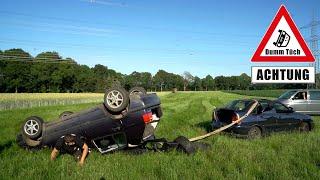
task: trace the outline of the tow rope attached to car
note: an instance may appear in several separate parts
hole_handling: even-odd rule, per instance
[[[192,142],[204,139],[211,136],[219,133],[223,131],[240,122],[250,114],[258,104],[258,101],[257,100],[253,100],[256,101],[252,104],[250,108],[245,115],[229,124],[219,128],[213,131],[203,135],[195,137],[189,139],[190,142]]]

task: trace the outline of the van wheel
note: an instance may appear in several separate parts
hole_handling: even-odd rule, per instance
[[[251,127],[251,128],[248,132],[248,138],[251,139],[256,139],[261,138],[262,134],[261,129],[259,127],[255,126]]]
[[[299,127],[299,131],[302,132],[309,132],[310,130],[309,124],[305,122],[302,122]]]
[[[129,90],[129,95],[145,95],[146,94],[146,90],[142,87],[134,87]]]
[[[35,116],[31,116],[26,119],[25,122],[22,127],[22,134],[31,139],[36,139],[40,137],[41,136],[43,123],[44,122],[42,118]]]
[[[126,109],[129,103],[129,96],[127,91],[121,87],[113,87],[111,88],[106,90],[104,97],[104,103],[107,109],[112,112],[115,113],[119,113]]]

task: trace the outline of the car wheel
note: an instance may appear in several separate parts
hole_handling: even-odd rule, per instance
[[[27,137],[26,137],[22,134],[18,134],[16,140],[17,143],[21,148],[32,151],[36,151],[41,149],[40,142],[41,141],[32,140]]]
[[[196,152],[196,148],[193,146],[192,142],[189,141],[189,139],[183,136],[181,136],[177,137],[174,141],[175,142],[178,144],[177,149],[179,151],[186,152],[184,153],[190,154],[194,154]]]
[[[302,132],[309,132],[310,130],[309,124],[305,122],[302,122],[299,127],[299,131]]]
[[[255,126],[253,126],[253,128],[252,126],[248,132],[248,138],[250,139],[254,139],[261,138],[262,134],[261,129],[259,127]]]
[[[24,140],[22,136],[22,134],[18,134],[16,138],[16,141],[19,146],[23,148],[27,148],[28,146]]]
[[[63,119],[68,116],[74,113],[70,111],[65,111],[58,116],[60,117],[58,118]]]
[[[107,89],[104,96],[104,103],[107,109],[112,112],[114,113],[118,113],[124,111],[122,110],[126,109],[129,103],[129,96],[127,91],[121,87],[112,87],[114,88]]]
[[[211,145],[207,143],[201,142],[192,142],[192,143],[196,150],[209,150],[211,147]]]
[[[145,95],[146,94],[146,90],[142,87],[134,87],[129,90],[129,95]]]
[[[163,114],[162,109],[163,108],[159,107],[156,109],[156,113],[159,118],[161,118]]]
[[[35,116],[31,116],[26,119],[25,122],[22,127],[22,133],[27,137],[31,139],[35,139],[40,137],[41,136],[43,123],[45,121],[39,117]]]

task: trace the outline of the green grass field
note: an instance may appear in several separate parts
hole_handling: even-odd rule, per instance
[[[17,109],[29,108],[34,107],[38,107],[56,105],[78,104],[83,103],[100,102],[103,97],[103,93],[0,93],[0,110]]]
[[[229,93],[233,93],[241,95],[254,96],[260,96],[276,98],[283,94],[286,90],[234,90],[230,91],[223,91]]]
[[[34,107],[27,109],[0,110],[0,179],[99,179],[103,177],[107,179],[218,179],[226,178],[231,179],[320,179],[320,167],[316,165],[320,163],[320,117],[315,117],[316,128],[313,132],[302,134],[298,132],[278,133],[261,139],[253,140],[240,139],[222,134],[211,137],[203,141],[212,145],[211,150],[198,152],[194,155],[188,155],[174,151],[167,153],[148,153],[140,155],[129,155],[122,152],[102,155],[94,151],[89,156],[84,167],[78,167],[72,156],[59,156],[55,162],[50,162],[50,149],[45,149],[35,152],[29,152],[18,147],[15,141],[15,137],[24,118],[33,115],[37,115],[47,120],[54,119],[62,112],[67,110],[79,111],[90,107],[98,103],[86,103],[82,104],[57,105],[42,107]],[[204,134],[210,123],[212,108],[220,106],[234,99],[249,98],[246,96],[221,92],[190,92],[186,93],[167,93],[160,95],[164,114],[156,132],[156,137],[167,137],[170,141],[180,135],[191,137]]]

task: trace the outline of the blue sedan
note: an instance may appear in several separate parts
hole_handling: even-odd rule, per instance
[[[310,116],[296,112],[294,112],[292,108],[289,108],[277,101],[273,101],[265,99],[247,99],[243,100],[235,100],[233,101],[223,108],[220,108],[213,111],[212,118],[212,128],[216,129],[231,123],[237,120],[248,112],[253,103],[258,100],[258,104],[252,112],[248,116],[238,123],[226,130],[238,136],[244,136],[250,138],[258,138],[266,134],[273,132],[286,131],[299,130],[304,132],[311,131],[314,127],[314,123]]]

